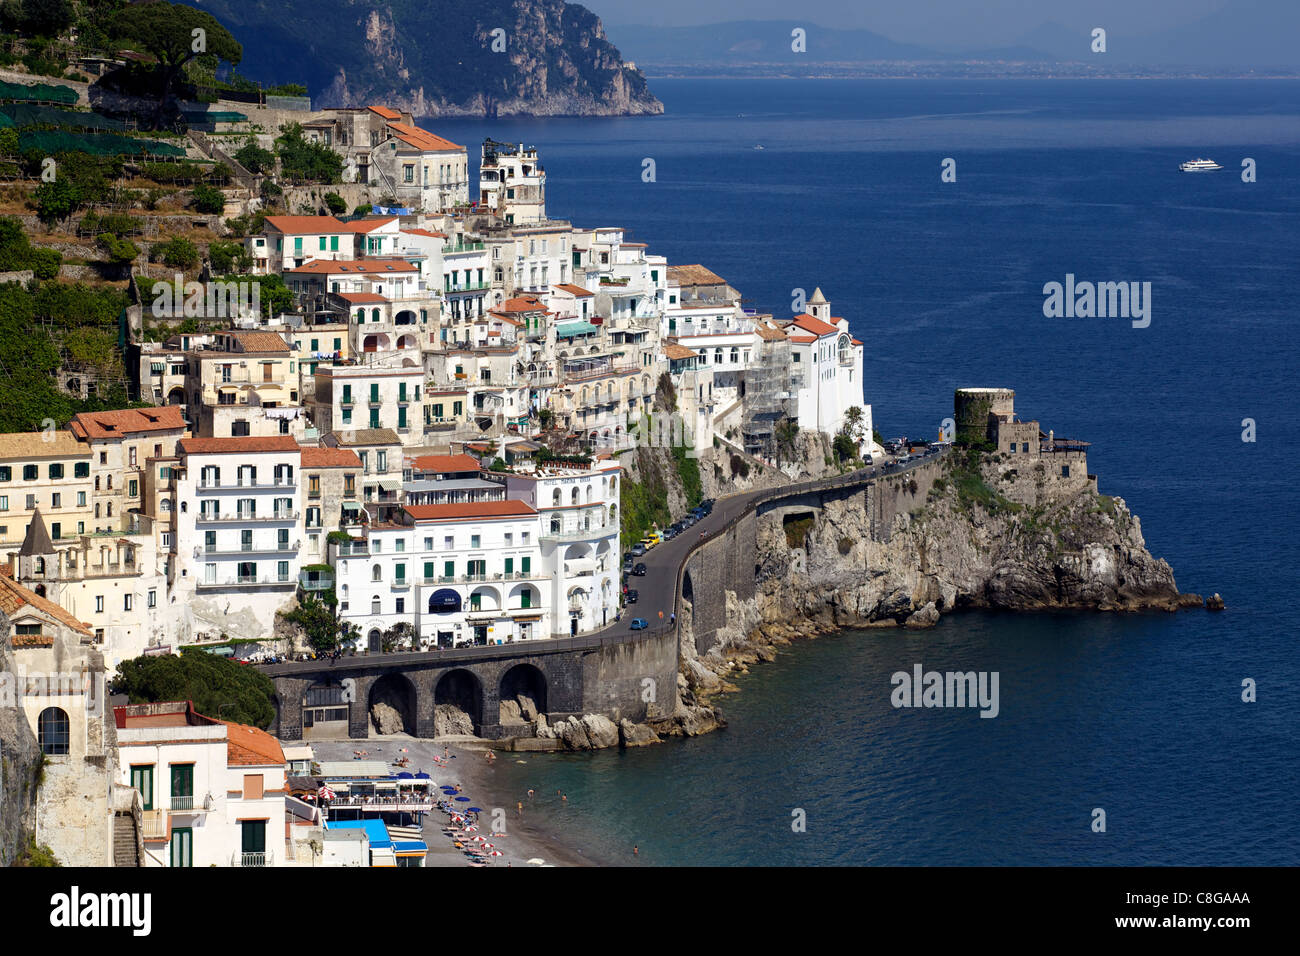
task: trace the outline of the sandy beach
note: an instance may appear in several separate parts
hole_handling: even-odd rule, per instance
[[[459,794],[469,800],[452,802],[464,808],[480,807],[478,831],[459,835],[460,841],[481,835],[503,855],[489,859],[488,865],[499,868],[538,867],[528,860],[543,860],[545,866],[592,866],[600,863],[584,855],[580,849],[564,845],[547,825],[547,796],[505,793],[501,784],[495,781],[494,765],[517,758],[515,754],[463,747],[464,741],[431,741],[398,734],[361,740],[311,741],[317,760],[353,760],[361,750],[366,760],[383,760],[391,766],[395,759],[410,758],[406,770],[427,772],[437,787],[460,786]],[[426,860],[427,867],[471,866],[470,859],[454,843],[458,839],[443,832],[450,822],[447,813],[437,810],[425,816],[423,831],[429,850]],[[551,793],[549,803],[560,799]]]

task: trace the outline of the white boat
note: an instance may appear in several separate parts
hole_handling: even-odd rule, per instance
[[[1180,163],[1179,169],[1185,172],[1206,172],[1219,170],[1223,167],[1210,159],[1197,158],[1196,160]]]

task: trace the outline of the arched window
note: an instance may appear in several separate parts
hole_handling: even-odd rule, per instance
[[[593,492],[592,485],[588,484],[585,490],[585,502],[589,504],[593,499]]]
[[[373,308],[371,314],[371,320],[376,323],[380,321],[380,310],[377,308]]]
[[[381,612],[381,600],[380,596],[376,595],[372,596],[371,609],[372,615],[379,615]]]
[[[561,489],[557,488],[553,490],[553,505],[558,506],[562,503],[562,494]]]
[[[372,582],[378,582],[382,580],[382,569],[380,564],[377,563],[372,566]]]
[[[170,499],[162,499],[160,503],[160,510],[164,513],[170,513],[172,510],[172,504]]]
[[[364,323],[365,317],[365,310],[362,308],[358,308],[356,316],[356,320],[358,324]]]
[[[45,572],[45,560],[41,557],[36,557],[34,563],[34,573],[42,576]]]
[[[616,494],[618,489],[617,484],[618,480],[616,476],[610,477],[610,495]]]
[[[561,519],[557,516],[551,517],[550,530],[552,534],[559,534],[561,527]]]
[[[65,755],[69,753],[70,724],[67,713],[58,707],[50,707],[42,711],[38,718],[38,740],[42,753],[46,755]]]
[[[579,504],[579,489],[576,487],[574,487],[571,492],[570,501],[571,505],[575,505]]]

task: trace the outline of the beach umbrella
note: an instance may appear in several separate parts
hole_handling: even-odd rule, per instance
[[[336,795],[328,786],[321,786],[317,792],[317,796],[321,799],[330,800],[335,799]]]
[[[464,828],[466,832],[474,832],[478,830],[478,825],[469,825]]]
[[[499,857],[503,855],[502,851],[497,850],[493,850],[487,855],[494,857]]]
[[[470,798],[463,796],[458,796],[454,799],[458,802],[469,802]]]
[[[482,809],[483,808],[475,807],[468,808],[468,812],[480,813],[483,812]]]

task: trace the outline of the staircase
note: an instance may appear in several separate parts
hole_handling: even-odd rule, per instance
[[[141,867],[138,834],[135,818],[129,813],[119,813],[114,815],[113,830],[113,866],[118,867]]]

